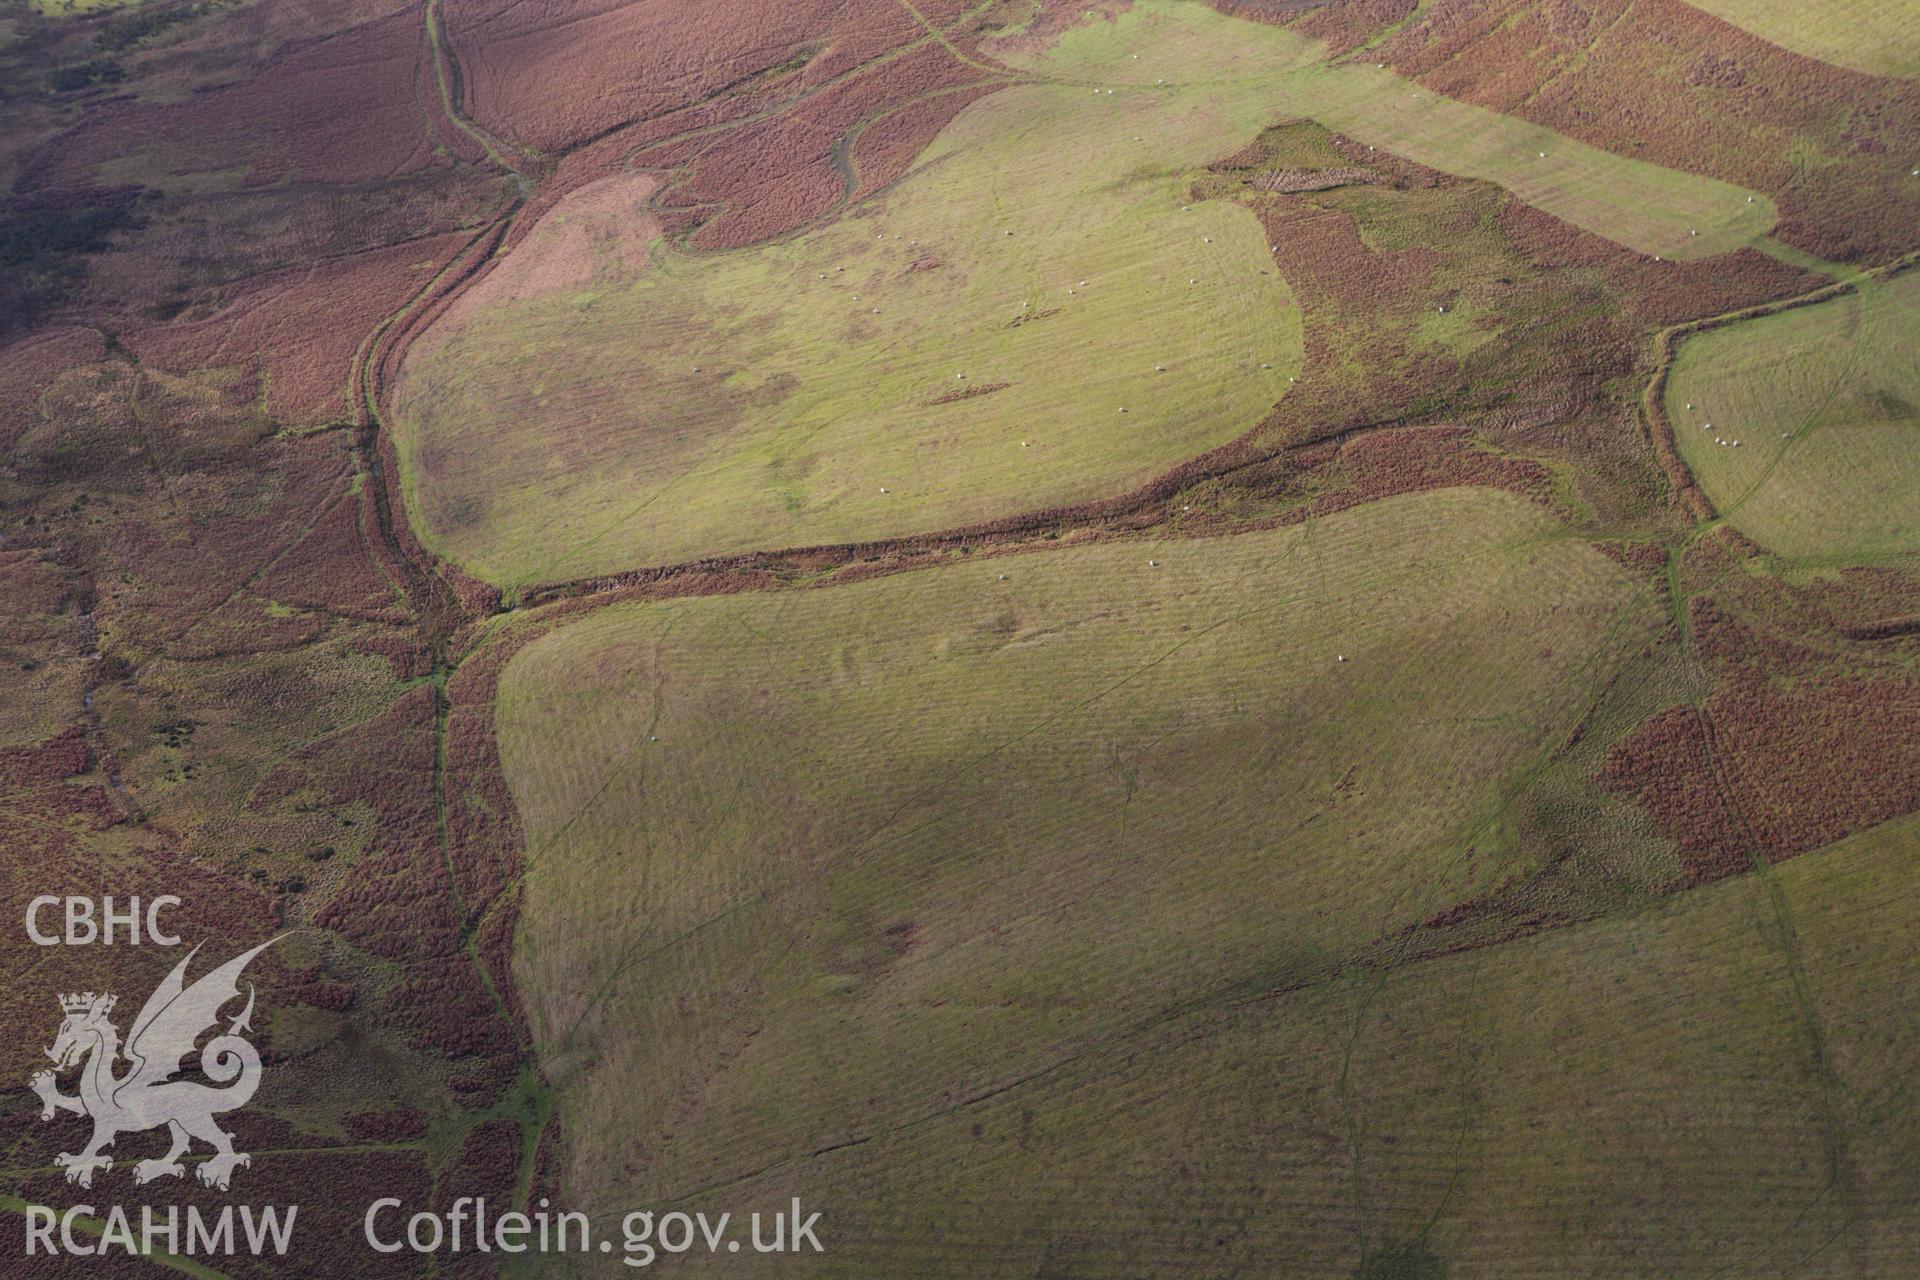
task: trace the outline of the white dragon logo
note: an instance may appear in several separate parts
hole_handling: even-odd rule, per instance
[[[190,1080],[171,1080],[203,1032],[217,1024],[220,1008],[239,995],[238,980],[246,965],[277,938],[248,951],[186,986],[183,977],[198,948],[181,961],[148,999],[133,1023],[125,1049],[129,1070],[116,1078],[112,1069],[121,1049],[118,1029],[107,1019],[117,998],[90,992],[59,997],[65,1017],[53,1045],[46,1050],[56,1068],[37,1072],[29,1083],[43,1104],[42,1121],[62,1111],[91,1117],[95,1129],[84,1151],[55,1156],[68,1181],[90,1188],[94,1170],[111,1170],[114,1161],[103,1153],[121,1133],[167,1126],[173,1145],[163,1158],[139,1160],[133,1171],[136,1185],[164,1176],[183,1177],[181,1158],[195,1138],[216,1149],[197,1170],[198,1181],[209,1187],[227,1190],[234,1168],[250,1165],[250,1156],[234,1151],[231,1136],[214,1123],[213,1116],[242,1107],[254,1096],[262,1072],[258,1051],[240,1033],[249,1031],[255,998],[249,983],[246,1009],[200,1051],[200,1070],[221,1089]],[[84,1060],[77,1098],[58,1093],[55,1076]]]

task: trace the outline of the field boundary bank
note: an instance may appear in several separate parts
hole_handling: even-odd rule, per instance
[[[905,566],[914,559],[959,549],[1020,543],[1033,538],[1065,539],[1069,534],[1139,532],[1160,525],[1167,513],[1154,510],[1195,485],[1231,478],[1283,458],[1377,432],[1453,428],[1470,433],[1474,428],[1446,417],[1389,419],[1352,426],[1284,443],[1255,444],[1268,423],[1260,422],[1236,439],[1193,458],[1131,490],[1083,503],[1044,508],[983,522],[891,538],[763,549],[531,585],[520,590],[512,608],[534,609],[560,601],[636,592],[702,576],[784,572],[796,577],[866,564]],[[1822,303],[1858,292],[1864,283],[1895,278],[1920,266],[1920,249],[1893,261],[1869,268],[1809,292],[1666,327],[1655,335],[1656,367],[1641,400],[1655,459],[1673,488],[1673,499],[1698,526],[1716,521],[1718,513],[1679,454],[1676,437],[1664,407],[1664,394],[1673,362],[1685,340],[1698,334]]]
[[[593,600],[702,577],[758,573],[797,580],[851,567],[870,567],[878,572],[910,567],[919,558],[956,550],[1023,546],[1035,539],[1079,546],[1090,535],[1140,533],[1161,528],[1171,512],[1161,509],[1192,486],[1234,478],[1289,457],[1301,458],[1303,471],[1328,459],[1309,459],[1314,450],[1335,453],[1348,442],[1378,433],[1438,432],[1463,441],[1474,434],[1473,428],[1448,418],[1414,419],[1396,418],[1342,428],[1303,440],[1277,444],[1252,444],[1264,422],[1236,439],[1196,457],[1129,491],[1081,503],[1045,508],[968,525],[889,538],[748,551],[536,585],[521,592],[514,608],[530,610],[564,601]],[[1273,518],[1236,523],[1188,536],[1229,536],[1307,517],[1306,504]]]
[[[1642,410],[1656,459],[1672,486],[1674,502],[1685,510],[1696,524],[1709,524],[1720,517],[1712,501],[1699,486],[1689,466],[1680,455],[1672,423],[1665,410],[1665,392],[1675,358],[1686,340],[1699,334],[1857,294],[1865,284],[1893,279],[1920,265],[1920,249],[1887,263],[1870,267],[1808,293],[1670,326],[1655,335],[1656,368],[1642,396]]]

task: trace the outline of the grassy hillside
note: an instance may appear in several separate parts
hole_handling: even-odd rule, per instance
[[[1626,573],[1517,497],[1457,488],[1390,500],[1295,529],[1210,540],[1102,545],[1007,557],[821,590],[608,607],[533,643],[507,669],[498,705],[503,759],[528,832],[530,873],[516,964],[574,1147],[566,1185],[594,1212],[670,1198],[835,1144],[933,1125],[968,1098],[1155,1048],[1177,1016],[1275,987],[1325,983],[1373,943],[1522,871],[1507,810],[1512,792],[1571,731],[1624,648],[1639,646],[1659,607]],[[1066,1189],[1109,1171],[1107,1140],[1182,1151],[1152,1124],[1103,1138],[1112,1121],[1066,1099],[1024,1125],[1061,1133]],[[942,1136],[893,1171],[920,1180],[961,1157]],[[957,1194],[1000,1201],[1023,1191],[982,1170]],[[1223,1131],[1200,1145],[1206,1160],[1232,1159],[1243,1139]],[[1662,854],[1628,876],[1656,884],[1674,873]],[[1235,1192],[1220,1212],[1251,1213],[1255,1203]],[[1209,1088],[1168,1089],[1204,1108]]]
[[[1174,98],[1200,91],[1217,100],[1249,99],[1269,119],[1305,115],[1365,143],[1456,175],[1491,181],[1550,214],[1640,252],[1689,259],[1726,252],[1764,235],[1774,222],[1774,208],[1767,198],[1727,183],[1638,161],[1570,139],[1541,126],[1440,95],[1359,56],[1337,64],[1328,62],[1326,48],[1293,32],[1248,23],[1182,0],[1141,0],[1115,21],[1092,23],[1040,58],[1011,60],[1035,71]]]
[[[1772,551],[1803,560],[1853,562],[1920,550],[1920,330],[1920,273],[1909,273],[1824,303],[1744,322],[1692,338],[1682,347],[1669,380],[1666,406],[1683,456],[1709,496],[1735,527]]]
[[[1292,33],[1188,6],[1143,2],[1116,20],[1073,30],[1044,54],[1006,53],[1046,82],[1013,86],[964,110],[900,183],[850,217],[781,243],[715,256],[690,256],[658,243],[647,266],[608,261],[579,289],[462,305],[415,347],[396,392],[394,414],[414,521],[437,551],[507,587],[754,548],[886,537],[1111,494],[1247,430],[1286,389],[1299,366],[1300,323],[1255,218],[1234,204],[1190,200],[1193,172],[1288,117],[1310,114],[1370,145],[1504,186],[1548,211],[1644,251],[1678,257],[1725,251],[1767,230],[1772,206],[1733,187],[1610,155],[1515,120],[1440,98],[1370,66],[1324,66],[1324,49]],[[532,236],[517,254],[564,238]]]
[[[917,173],[855,216],[787,242],[709,258],[658,250],[644,273],[473,315],[411,358],[397,396],[416,519],[441,549],[493,581],[516,584],[758,547],[882,537],[1107,495],[1240,434],[1282,394],[1300,359],[1299,320],[1252,215],[1224,203],[1181,209],[1183,175],[1220,153],[1223,138],[1251,139],[1257,123],[1225,117],[1197,94],[1160,120],[1151,140],[1119,135],[1127,112],[1076,87],[1038,85],[1009,89],[966,111],[924,158]]]
[[[904,1125],[874,1116],[866,1143],[792,1158],[720,1188],[679,1187],[682,1205],[767,1203],[792,1193],[821,1208],[828,1253],[808,1269],[784,1258],[753,1274],[879,1275],[1280,1276],[1301,1280],[1577,1277],[1902,1276],[1919,1244],[1920,1116],[1905,1069],[1920,1045],[1899,972],[1919,940],[1920,824],[1905,818],[1779,868],[1772,879],[1737,878],[1628,914],[1382,973],[1352,971],[1297,990],[1191,1008],[1132,1034],[1076,1046],[1004,1093],[962,1096]],[[727,1259],[703,1263],[717,1276],[743,1270]]]
[[[1920,75],[1920,12],[1910,0],[1822,0],[1783,6],[1770,0],[1693,0],[1695,6],[1787,49],[1839,66],[1877,75],[1912,78]]]
[[[1920,98],[1910,0],[936,0],[0,0],[0,919],[2,1223],[93,1201],[77,1231],[102,1237],[106,1209],[300,1205],[287,1255],[28,1259],[0,1280],[188,1273],[210,1280],[610,1280],[652,1260],[672,1274],[923,1280],[1915,1280],[1920,1256],[1920,907],[1920,271]],[[250,1161],[220,1190],[202,1140],[157,1179],[165,1128],[122,1132],[89,1186],[67,1180],[91,1121],[34,1105],[67,992],[112,992],[123,1057],[144,1053],[129,1020],[191,947],[193,975],[271,938],[219,1023],[258,1048],[261,1089],[221,1120]],[[31,903],[72,893],[117,920],[136,895],[184,945],[36,945]],[[632,1211],[730,1216],[731,1254],[621,1258]],[[506,1214],[560,1210],[594,1219],[592,1252],[511,1252]],[[761,1258],[747,1219],[796,1204],[817,1214],[824,1254]]]

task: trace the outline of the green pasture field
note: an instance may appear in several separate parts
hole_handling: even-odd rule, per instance
[[[1646,909],[1383,972],[1357,971],[1260,999],[1196,1001],[1157,1023],[1067,1043],[1000,1092],[961,1093],[905,1121],[866,1107],[865,1079],[848,1085],[849,1133],[869,1140],[832,1150],[799,1149],[735,1184],[674,1186],[674,1207],[802,1202],[820,1212],[828,1253],[786,1270],[811,1275],[1166,1277],[1283,1276],[1291,1280],[1450,1280],[1455,1277],[1844,1277],[1905,1275],[1920,1244],[1920,1098],[1908,1069],[1920,1047],[1904,970],[1920,941],[1920,822],[1906,817],[1775,869],[1677,895]],[[696,1274],[736,1274],[730,1259],[698,1258]],[[770,1083],[762,1095],[769,1118],[783,1113],[785,1093]]]
[[[1290,31],[1240,20],[1187,0],[1141,0],[1115,21],[1092,23],[1071,33],[1056,49],[1026,64],[1036,72],[1180,100],[1199,91],[1220,100],[1250,99],[1249,110],[1269,121],[1292,116],[1309,117],[1358,141],[1453,174],[1493,182],[1543,211],[1640,252],[1678,259],[1713,256],[1755,241],[1771,230],[1777,215],[1770,199],[1744,188],[1612,154],[1519,119],[1439,95],[1372,63],[1330,63],[1325,46]]]
[[[1920,7],[1911,0],[1812,0],[1786,5],[1773,0],[1690,0],[1697,7],[1783,48],[1838,66],[1877,75],[1910,78],[1920,77]]]
[[[1854,294],[1706,332],[1685,341],[1672,367],[1666,406],[1683,457],[1714,504],[1737,529],[1769,549],[1799,561],[1849,563],[1920,552],[1920,327],[1920,272],[1866,283]]]
[[[934,144],[913,176],[854,216],[786,242],[710,257],[658,250],[644,276],[492,310],[408,364],[395,401],[414,519],[432,545],[486,578],[509,586],[726,552],[899,535],[1109,495],[1242,433],[1280,396],[1301,360],[1300,320],[1250,212],[1222,203],[1180,207],[1185,174],[1218,155],[1222,137],[1252,137],[1254,121],[1232,121],[1198,94],[1174,112],[1147,113],[1145,102],[1096,104],[1087,90],[1038,85],[1009,89],[969,108]],[[1003,382],[1004,390],[938,404],[943,396]],[[1155,115],[1152,139],[1115,138],[1116,126],[1145,131]]]
[[[907,179],[851,215],[784,242],[718,255],[686,255],[660,241],[643,273],[607,268],[590,288],[455,311],[415,347],[396,390],[394,420],[412,519],[430,547],[507,588],[749,549],[872,539],[950,526],[1113,494],[1247,430],[1283,393],[1300,366],[1300,319],[1252,214],[1229,202],[1187,202],[1194,172],[1281,119],[1309,113],[1368,143],[1501,184],[1552,212],[1636,246],[1677,256],[1726,250],[1768,229],[1772,206],[1726,185],[1622,159],[1417,89],[1373,68],[1323,66],[1324,49],[1290,33],[1189,6],[1144,2],[1117,20],[1074,30],[1031,67],[1048,82],[1012,86],[967,108],[931,146]],[[1004,389],[956,401],[953,392],[1005,383]]]
[[[1158,1054],[1181,1017],[1294,984],[1324,985],[1372,944],[1524,871],[1509,801],[1568,737],[1625,651],[1638,650],[1661,615],[1654,595],[1531,503],[1498,490],[1450,489],[1392,499],[1289,529],[1208,540],[1134,541],[1007,556],[821,589],[606,607],[531,643],[506,669],[498,702],[502,755],[529,844],[517,974],[575,1152],[563,1178],[573,1202],[599,1214],[670,1199],[842,1142],[884,1134],[902,1180],[871,1206],[890,1213],[916,1184],[953,1177],[956,1215],[1033,1192],[1032,1208],[1125,1171],[1106,1157],[1165,1139],[1166,1113],[1139,1126],[1065,1102],[1032,1119],[1035,1158],[1074,1151],[1052,1191],[1020,1186],[975,1160],[991,1151],[1024,1181],[1016,1153],[947,1126],[968,1099],[1051,1074]],[[1162,1149],[1229,1166],[1267,1138],[1204,1127]],[[1228,1106],[1205,1079],[1174,1075],[1159,1105]],[[1297,1111],[1316,1129],[1337,1073],[1325,1072],[1311,1107],[1277,1098],[1270,1121]],[[1245,1189],[1222,1196],[1217,1213],[1269,1214]],[[1642,879],[1659,883],[1677,872],[1670,854],[1655,847]],[[1005,1224],[1023,1239],[1034,1220],[1020,1209]]]

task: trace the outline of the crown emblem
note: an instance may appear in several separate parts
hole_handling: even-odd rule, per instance
[[[90,991],[85,993],[61,995],[60,1002],[63,1010],[69,1014],[87,1011],[95,1002],[95,993]],[[111,1010],[116,1000],[113,995],[103,995],[100,1011],[103,1015]]]

